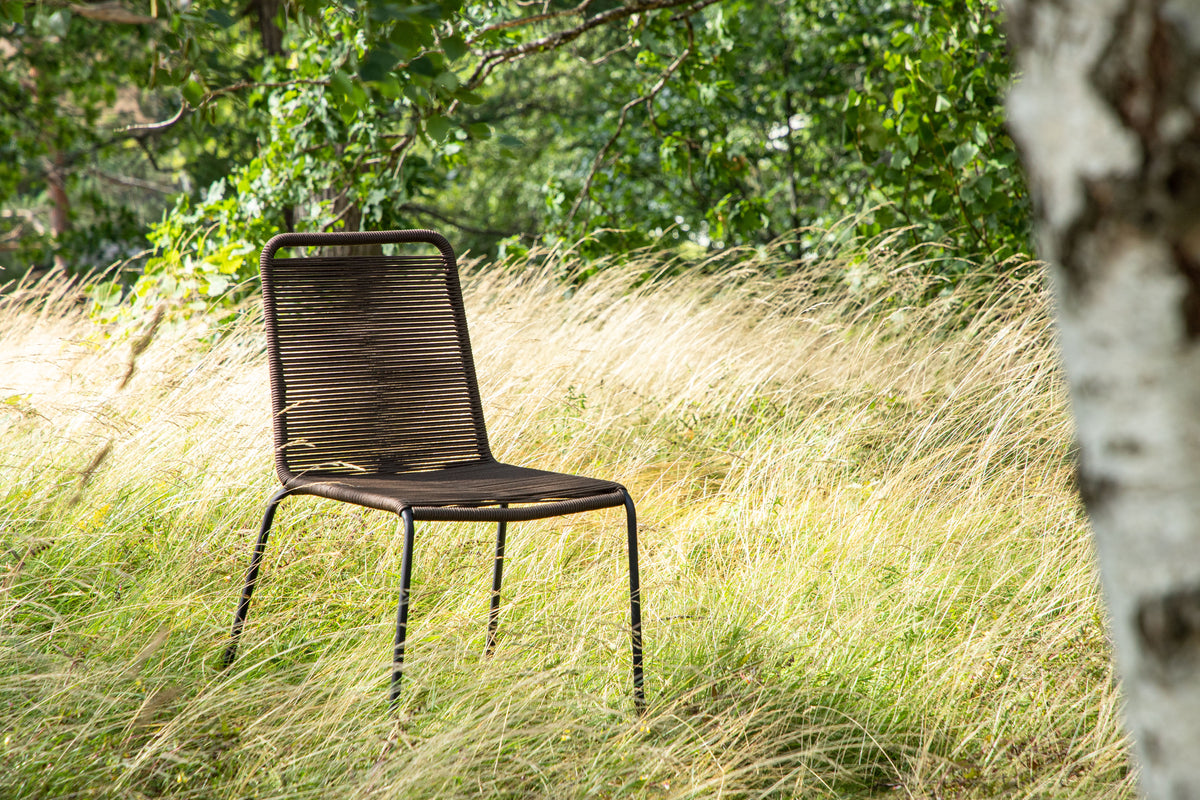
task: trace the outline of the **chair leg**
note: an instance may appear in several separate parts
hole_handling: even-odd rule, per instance
[[[276,510],[282,499],[291,492],[285,488],[277,491],[270,498],[263,516],[257,541],[246,576],[243,589],[236,610],[230,640],[222,659],[221,668],[227,667],[235,660],[238,643],[248,612],[251,597],[256,585],[257,579],[267,540]]]
[[[630,577],[630,596],[632,663],[635,708],[639,714],[645,713],[646,705],[644,688],[642,644],[641,594],[638,563],[636,510],[633,501],[628,492],[624,491],[624,504],[627,512],[628,550]]]
[[[506,531],[506,522],[500,521],[497,526],[496,549],[493,572],[492,589],[485,652],[485,656],[489,656],[493,653],[496,643],[496,633],[498,625],[502,578],[505,553]]]
[[[404,508],[401,513],[403,524],[405,529],[401,571],[401,585],[397,615],[397,624],[394,649],[393,668],[390,699],[393,707],[397,704],[403,671],[408,615],[414,541],[414,522],[411,508]]]

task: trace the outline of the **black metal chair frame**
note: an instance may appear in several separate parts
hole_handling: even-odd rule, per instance
[[[453,250],[440,233],[424,230],[349,233],[287,233],[272,238],[262,250],[263,297],[273,409],[276,470],[284,486],[269,498],[235,613],[230,640],[222,659],[223,668],[234,662],[276,511],[283,499],[295,495],[314,495],[398,513],[404,533],[390,697],[394,706],[401,686],[409,616],[415,521],[485,521],[497,523],[496,546],[484,655],[490,655],[496,646],[508,522],[532,520],[621,505],[626,510],[629,570],[632,671],[635,706],[639,713],[645,709],[642,649],[641,593],[638,568],[636,509],[627,489],[615,483],[504,465],[492,459],[486,437]],[[302,265],[311,261],[341,280],[343,272],[352,274],[361,263],[376,269],[402,271],[408,263],[403,257],[374,259],[353,255],[322,259],[275,259],[282,248],[401,244],[432,244],[439,252],[446,286],[437,313],[451,316],[463,369],[455,384],[469,406],[472,428],[466,435],[479,454],[469,463],[436,464],[412,471],[383,467],[366,479],[316,468],[295,471],[296,440],[289,438],[290,395],[277,314],[276,282],[281,265]],[[481,484],[457,498],[449,488],[459,476],[470,480],[482,475]],[[426,487],[430,478],[437,479],[437,491]],[[428,269],[428,259],[418,262]]]

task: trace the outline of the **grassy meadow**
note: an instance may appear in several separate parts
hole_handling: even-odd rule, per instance
[[[400,556],[399,521],[385,514],[306,497],[286,501],[279,512],[237,663],[217,668],[264,501],[274,488],[264,347],[253,302],[231,324],[211,315],[104,326],[91,322],[77,287],[43,281],[3,296],[0,317],[0,798],[455,798],[1132,797],[1133,791],[1086,524],[1072,488],[1071,427],[1044,295],[1037,278],[1007,283],[985,298],[935,290],[909,255],[878,249],[854,254],[861,274],[882,276],[855,291],[815,287],[810,280],[847,267],[834,258],[793,277],[773,277],[775,255],[747,252],[744,270],[708,275],[702,268],[643,282],[650,256],[629,257],[569,291],[558,280],[570,259],[523,270],[465,268],[468,316],[494,452],[504,461],[620,480],[639,504],[648,712],[637,717],[631,700],[624,524],[620,509],[510,526],[499,644],[493,657],[483,657],[493,534],[489,524],[418,523],[407,670],[398,712],[386,700]]]

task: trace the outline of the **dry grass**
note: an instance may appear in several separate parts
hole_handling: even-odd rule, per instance
[[[640,510],[650,712],[639,720],[630,702],[622,519],[606,511],[512,528],[498,653],[481,658],[492,534],[484,525],[419,525],[410,658],[399,720],[384,702],[399,551],[393,518],[304,498],[282,508],[238,663],[222,673],[215,666],[271,475],[265,365],[252,307],[218,336],[204,319],[163,322],[122,388],[146,320],[121,331],[94,326],[66,287],[30,287],[0,304],[0,534],[5,568],[0,606],[0,797],[350,797],[1127,797],[1131,792],[1086,528],[1071,488],[1070,428],[1043,299],[1035,282],[1009,283],[986,299],[950,292],[926,305],[907,302],[931,292],[911,261],[882,250],[854,255],[861,273],[885,277],[859,294],[768,275],[777,256],[748,254],[743,271],[706,276],[701,269],[642,283],[651,257],[633,256],[569,291],[559,279],[570,260],[506,271],[473,269],[466,280],[472,334],[494,449],[503,460],[613,478],[630,486]],[[833,260],[808,275],[845,268]]]

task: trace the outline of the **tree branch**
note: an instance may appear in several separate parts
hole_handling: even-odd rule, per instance
[[[591,60],[581,59],[590,66],[594,67],[605,63],[612,58],[621,53],[637,47],[636,42],[630,36],[626,43],[609,51],[598,57]]]
[[[558,48],[576,39],[589,30],[622,20],[643,12],[690,5],[690,0],[635,0],[627,4],[593,15],[575,27],[565,29],[535,40],[508,48],[489,51],[482,54],[480,64],[464,85],[469,91],[478,88],[497,66],[537,53]],[[720,0],[707,0],[695,6],[700,7]]]
[[[279,88],[296,85],[307,85],[328,86],[330,81],[313,79],[296,79],[296,80],[276,82],[262,82],[244,81],[214,90],[208,93],[198,106],[193,109],[185,102],[181,103],[179,111],[170,118],[159,122],[128,126],[118,129],[114,132],[122,136],[115,136],[103,142],[101,146],[107,145],[120,138],[135,138],[140,139],[164,132],[180,122],[192,111],[202,109],[221,96],[248,89],[265,88]]]
[[[164,195],[169,195],[178,192],[176,188],[162,185],[149,181],[128,176],[121,176],[108,173],[96,168],[88,168],[88,173],[102,180],[121,186],[153,192]]]
[[[678,22],[687,17],[689,17],[698,11],[703,9],[718,2],[722,2],[722,0],[700,0],[692,6],[678,13],[672,17],[670,21],[674,22]]]
[[[128,134],[133,137],[141,139],[146,136],[154,135],[167,130],[182,120],[188,112],[188,107],[186,103],[181,103],[179,111],[169,119],[160,122],[136,125],[130,125],[119,129],[115,132],[122,134]]]
[[[243,90],[262,88],[266,89],[300,85],[329,86],[330,82],[326,80],[312,79],[295,79],[295,80],[275,82],[264,82],[244,81],[214,90],[208,93],[197,108],[197,110],[204,108],[217,98],[224,95]]]
[[[504,21],[485,26],[475,33],[468,42],[473,43],[487,33],[498,30],[520,27],[566,16],[581,15],[585,13],[587,8],[595,0],[584,0],[576,6],[570,9],[552,12],[548,12]]]
[[[134,13],[125,8],[116,0],[105,2],[82,4],[71,3],[66,6],[71,12],[80,16],[97,21],[121,24],[144,25],[154,24],[158,22],[156,18]]]
[[[405,203],[398,206],[398,210],[421,214],[431,217],[468,233],[485,236],[504,237],[520,234],[520,231],[502,231],[491,229],[479,228],[460,222],[437,210],[423,205],[412,203]]]
[[[653,99],[661,92],[670,78],[694,50],[694,32],[689,18],[685,16],[682,20],[687,27],[688,45],[684,50],[664,71],[657,82],[648,92],[628,102],[622,107],[616,128],[611,136],[595,157],[582,187],[563,225],[570,224],[581,206],[584,198],[590,196],[590,188],[606,154],[618,139],[626,123],[628,112],[633,108],[643,103],[647,104],[648,113],[652,114]]]

